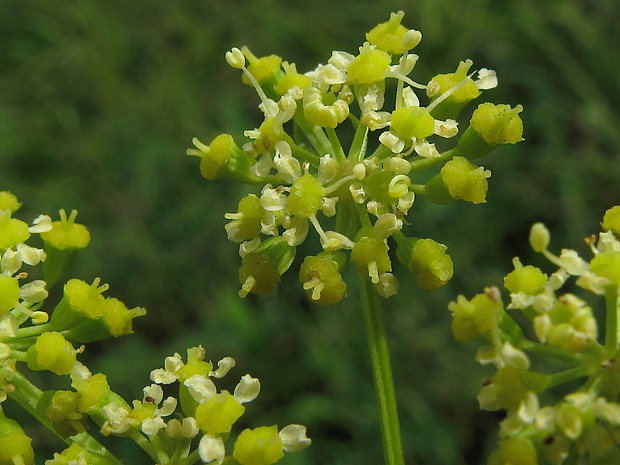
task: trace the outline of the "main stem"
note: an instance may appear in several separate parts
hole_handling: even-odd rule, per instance
[[[376,391],[380,410],[380,418],[383,441],[383,445],[386,465],[404,465],[404,460],[394,385],[381,302],[380,298],[367,276],[358,271],[358,281],[360,289],[362,306]]]

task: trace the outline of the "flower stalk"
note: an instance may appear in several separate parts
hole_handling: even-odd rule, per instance
[[[367,276],[358,271],[357,273],[368,346],[376,393],[378,402],[385,460],[386,465],[404,465],[404,460],[397,403],[390,358],[381,300]]]

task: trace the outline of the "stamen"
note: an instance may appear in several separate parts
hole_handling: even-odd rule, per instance
[[[255,285],[256,283],[256,279],[252,276],[248,276],[250,277],[247,277],[241,288],[238,292],[238,294],[241,298],[245,298],[251,291]]]

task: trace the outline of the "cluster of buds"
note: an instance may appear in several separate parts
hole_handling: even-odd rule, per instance
[[[142,307],[129,309],[120,300],[102,295],[109,288],[97,278],[90,284],[76,278],[65,281],[60,300],[53,306],[49,305],[48,289],[62,281],[76,252],[88,245],[91,237],[86,227],[75,222],[77,211],[68,216],[61,209],[59,222],[40,214],[31,226],[12,216],[20,205],[16,197],[7,191],[0,193],[0,463],[27,465],[34,463],[32,440],[15,421],[5,416],[1,404],[8,399],[14,400],[40,420],[42,424],[69,444],[68,448],[47,461],[48,465],[87,464],[116,464],[121,463],[86,431],[92,419],[103,435],[131,436],[157,463],[222,463],[226,457],[225,442],[233,425],[245,411],[243,404],[257,397],[260,387],[259,381],[248,375],[243,376],[232,394],[217,389],[211,378],[222,378],[236,363],[230,356],[221,360],[216,369],[204,359],[205,353],[201,346],[189,349],[187,364],[176,354],[167,358],[163,369],[154,370],[151,375],[153,384],[144,388],[142,400],[134,400],[131,405],[111,389],[104,373],[93,374],[77,358],[85,349],[85,343],[130,334],[133,319],[146,313]],[[280,430],[275,426],[244,430],[236,439],[232,456],[237,463],[244,465],[270,465],[283,457],[285,451],[301,450],[310,443],[302,425],[290,425]],[[27,370],[50,372],[67,379],[67,389],[42,391],[28,379]],[[23,265],[40,266],[43,279],[28,280],[29,273],[23,270]],[[163,386],[178,381],[179,398],[165,397]],[[41,249],[25,244],[37,233],[45,246]],[[197,447],[190,447],[197,436],[200,440]]]
[[[602,223],[603,233],[585,239],[593,255],[589,261],[582,259],[575,250],[563,249],[558,256],[549,251],[550,233],[541,222],[532,226],[529,241],[534,251],[542,254],[558,269],[548,276],[538,267],[522,264],[518,257],[513,260],[514,270],[504,277],[504,286],[510,294],[510,303],[504,308],[499,288],[492,286],[470,300],[461,295],[447,306],[453,315],[452,328],[455,338],[461,342],[477,341],[483,344],[478,350],[476,360],[483,365],[489,364],[496,367],[495,375],[484,380],[478,399],[482,410],[506,410],[506,418],[501,422],[499,446],[489,459],[491,465],[523,464],[527,465],[576,463],[582,457],[588,457],[590,463],[620,463],[618,440],[620,433],[620,368],[619,361],[620,313],[620,205],[606,211]],[[568,382],[573,389],[577,379],[582,381],[576,392],[566,389],[557,403],[541,406],[540,394]],[[598,313],[578,293],[604,297],[606,306],[604,318]],[[541,360],[540,370],[533,370],[529,354]],[[560,292],[574,276],[573,292]],[[531,326],[527,332],[515,320],[529,321]],[[556,361],[560,368],[549,374],[550,360]],[[520,312],[522,317],[513,319],[513,312]],[[604,337],[598,336],[602,325]]]
[[[255,129],[244,131],[247,141],[240,146],[230,134],[220,134],[207,145],[195,138],[188,155],[200,157],[200,171],[207,180],[222,179],[262,185],[260,192],[242,197],[236,212],[226,214],[228,239],[241,245],[240,295],[269,293],[294,261],[296,247],[305,241],[311,229],[317,232],[322,251],[304,258],[298,277],[310,300],[321,306],[334,304],[346,296],[346,284],[342,278],[343,269],[350,260],[370,279],[384,299],[397,293],[398,286],[389,252],[395,241],[397,259],[412,272],[419,287],[430,290],[443,285],[452,277],[452,263],[445,246],[428,238],[408,237],[401,231],[417,195],[439,205],[460,200],[484,203],[491,172],[472,162],[500,145],[522,141],[521,106],[481,104],[472,114],[469,126],[459,137],[458,116],[467,104],[498,83],[494,72],[486,69],[472,71],[472,60],[461,61],[454,73],[438,74],[425,85],[409,78],[419,56],[411,52],[421,42],[421,32],[402,26],[402,10],[368,32],[357,55],[335,50],[328,61],[301,75],[295,65],[274,55],[258,58],[246,47],[233,49],[226,54],[227,63],[243,72],[243,81],[255,88],[265,120]],[[433,138],[457,140],[449,150],[439,151]],[[430,167],[442,167],[424,180],[420,173]],[[352,139],[348,147],[342,144],[337,129]],[[394,105],[384,105],[389,95],[394,95]],[[423,106],[417,93],[425,93]]]

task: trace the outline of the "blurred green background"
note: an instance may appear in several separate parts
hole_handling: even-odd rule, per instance
[[[405,282],[386,310],[407,463],[482,464],[496,436],[497,413],[479,412],[475,397],[486,372],[472,361],[476,347],[454,344],[446,304],[461,292],[470,297],[509,272],[513,255],[539,264],[528,249],[527,236],[531,223],[542,220],[552,229],[554,250],[570,246],[586,252],[582,238],[596,231],[604,210],[620,202],[620,22],[620,4],[615,0],[583,1],[485,0],[380,0],[317,0],[189,1],[4,0],[0,5],[0,189],[13,191],[24,204],[18,216],[28,222],[42,212],[56,216],[59,209],[79,209],[78,221],[90,227],[92,244],[79,256],[71,275],[88,281],[98,276],[111,285],[108,294],[150,312],[135,323],[135,335],[92,347],[82,357],[92,370],[107,373],[111,386],[129,399],[141,397],[151,369],[162,366],[164,357],[201,343],[214,361],[228,354],[238,359],[228,387],[246,372],[261,379],[262,395],[248,407],[240,426],[304,423],[314,441],[308,450],[285,458],[284,464],[381,464],[382,450],[363,324],[355,293],[334,308],[318,309],[307,303],[292,273],[268,299],[237,297],[237,246],[226,239],[224,213],[232,211],[247,188],[201,179],[197,160],[184,155],[194,135],[206,142],[222,131],[237,136],[261,123],[257,96],[224,61],[224,53],[233,46],[249,45],[257,55],[278,54],[305,72],[326,61],[334,49],[355,53],[367,30],[388,18],[391,11],[405,10],[404,24],[424,33],[413,78],[424,83],[437,73],[452,72],[460,60],[472,57],[475,66],[496,69],[501,85],[483,96],[492,102],[524,105],[525,142],[500,149],[480,162],[493,172],[487,204],[435,207],[420,199],[410,213],[411,231],[447,244],[456,266],[455,278],[443,290],[428,294]],[[31,425],[40,464],[63,446]],[[130,463],[148,463],[128,440],[115,445]]]

